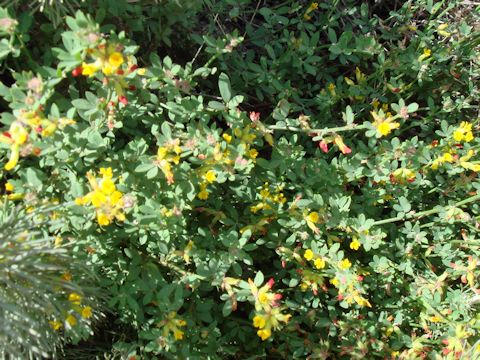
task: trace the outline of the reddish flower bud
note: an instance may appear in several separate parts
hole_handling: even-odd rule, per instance
[[[74,77],[78,77],[78,76],[82,75],[83,68],[81,67],[83,66],[78,66],[78,67],[73,70],[72,69],[72,74]]]
[[[364,280],[364,276],[360,275],[358,275],[357,278],[358,281],[363,281]]]
[[[281,266],[284,270],[286,267],[286,262],[287,261],[283,260],[281,262]]]
[[[260,117],[260,113],[258,112],[250,112],[249,115],[249,117],[252,122],[256,122],[259,121]]]
[[[129,104],[128,103],[128,101],[126,97],[122,95],[123,96],[119,96],[118,101],[125,105]]]
[[[273,278],[270,278],[267,283],[268,287],[271,289],[273,286],[275,282]]]
[[[129,90],[134,91],[138,88],[134,85],[130,85],[129,88]]]
[[[130,69],[131,72],[135,71],[138,67],[139,66],[135,64],[131,66]]]
[[[36,156],[39,156],[41,153],[41,149],[37,147],[36,146],[33,150],[33,154]]]
[[[329,152],[328,151],[328,143],[324,140],[322,140],[319,144],[320,149],[325,153]]]
[[[111,101],[108,103],[109,108],[110,107],[115,107],[115,102]]]
[[[42,126],[37,126],[39,127],[36,127],[35,131],[38,133],[41,133],[43,129]]]
[[[342,294],[338,294],[337,296],[337,300],[340,301],[341,301],[345,298],[344,297]]]
[[[7,131],[6,131],[2,133],[4,134],[3,135],[9,138],[11,138],[11,134]]]
[[[117,75],[124,75],[124,71],[121,69],[119,69],[116,71]]]

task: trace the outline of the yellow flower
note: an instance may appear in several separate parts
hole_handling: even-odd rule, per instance
[[[250,158],[255,159],[258,155],[258,151],[255,149],[251,149],[250,151],[249,149],[248,155]]]
[[[426,59],[431,56],[431,49],[427,48],[424,48],[423,50],[423,54],[418,57],[418,61],[422,61]]]
[[[98,212],[97,215],[97,221],[100,226],[108,226],[110,223],[111,222],[108,216],[105,214],[101,212]]]
[[[5,164],[4,169],[8,171],[12,170],[17,164],[19,159],[19,155],[20,155],[18,146],[14,146],[11,148],[11,152],[10,156],[9,161]]]
[[[76,293],[72,293],[68,295],[68,300],[74,304],[79,305],[81,301],[82,297],[78,294]]]
[[[112,178],[106,178],[102,180],[100,184],[100,189],[105,195],[109,195],[115,192],[116,188],[114,182],[110,179]]]
[[[360,248],[361,244],[358,240],[357,238],[354,238],[352,242],[350,244],[350,248],[353,250],[358,250]]]
[[[453,136],[454,140],[458,142],[462,141],[469,142],[473,140],[474,138],[472,130],[472,124],[468,122],[464,121],[463,121],[458,128],[454,131]]]
[[[260,329],[265,327],[266,321],[264,317],[259,315],[255,315],[253,319],[253,323],[254,327],[259,328],[261,328]]]
[[[336,287],[338,287],[339,283],[339,280],[336,278],[332,279],[329,281],[329,282]]]
[[[107,198],[104,193],[103,193],[99,191],[94,191],[91,196],[91,201],[93,206],[99,208],[97,207],[101,207],[107,200]]]
[[[445,24],[440,24],[437,29],[437,33],[445,37],[448,37],[452,34],[444,30],[448,27],[448,24],[443,23]]]
[[[324,259],[322,258],[316,258],[314,262],[314,266],[318,269],[322,269],[325,267],[325,263],[326,264]]]
[[[117,52],[113,52],[109,57],[108,59],[108,63],[115,68],[117,68],[121,66],[123,64],[124,60],[124,59],[121,53]]]
[[[86,306],[82,309],[81,314],[81,316],[85,319],[87,319],[91,317],[92,315],[92,310],[90,306]]]
[[[224,133],[222,136],[224,140],[228,143],[231,143],[232,137],[231,135]]]
[[[352,265],[348,258],[346,258],[341,261],[340,261],[338,265],[341,270],[345,270],[349,269]]]
[[[88,64],[86,63],[82,63],[82,75],[88,76],[90,77],[94,75],[99,69],[99,67],[97,63],[92,63]]]
[[[204,176],[205,180],[209,183],[211,184],[212,183],[216,180],[216,172],[213,170],[209,170]]]
[[[144,68],[138,68],[137,70],[137,74],[143,76],[145,75],[146,71],[146,69]]]
[[[374,119],[374,121],[373,125],[377,130],[377,136],[379,137],[388,135],[392,131],[395,129],[399,128],[400,124],[398,122],[394,122],[392,117],[390,116],[385,117],[385,116],[382,110],[378,113],[372,110],[371,114]]]
[[[53,329],[53,330],[57,331],[62,327],[62,323],[59,321],[55,320],[53,321],[49,321],[49,323]]]
[[[5,190],[8,192],[13,192],[14,188],[14,185],[8,182],[5,185]]]
[[[308,214],[306,219],[308,220],[306,221],[309,221],[313,223],[317,223],[319,219],[319,214],[316,212],[312,212]]]
[[[206,189],[202,189],[197,195],[198,198],[202,200],[207,200],[209,196],[209,194],[207,190]]]
[[[174,329],[173,331],[175,340],[182,340],[184,337],[184,332],[178,329]]]
[[[73,327],[74,326],[77,324],[77,320],[76,317],[70,314],[69,314],[66,319],[66,321],[69,325]]]
[[[314,254],[312,250],[311,249],[307,249],[304,254],[304,258],[309,261],[310,261],[314,258]]]
[[[267,340],[271,335],[271,330],[269,329],[262,329],[257,331],[257,334],[262,340],[263,341]]]

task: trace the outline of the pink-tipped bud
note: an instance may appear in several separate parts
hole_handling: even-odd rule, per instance
[[[258,112],[250,112],[249,115],[249,117],[252,122],[256,122],[259,121],[260,117],[260,113]]]
[[[127,105],[128,103],[128,101],[126,97],[122,95],[123,96],[119,96],[118,100],[124,105]]]
[[[319,144],[320,149],[325,153],[329,152],[328,151],[328,144],[325,140],[321,140],[321,142]]]
[[[270,278],[267,283],[268,287],[271,289],[273,286],[275,282],[273,278]]]

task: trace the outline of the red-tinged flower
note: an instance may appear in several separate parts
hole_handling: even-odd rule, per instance
[[[270,278],[267,283],[268,287],[271,289],[273,286],[275,282],[273,278]]]
[[[334,141],[335,145],[337,145],[341,152],[345,155],[349,154],[353,151],[346,145],[345,145],[341,136],[337,135],[336,137],[335,135]]]
[[[324,140],[322,140],[319,144],[320,149],[325,153],[329,152],[328,151],[328,143]]]
[[[252,122],[256,122],[259,121],[260,117],[260,113],[258,112],[252,112],[254,111],[250,112],[249,117]]]
[[[122,95],[123,96],[119,96],[118,101],[125,105],[129,104],[128,103],[128,101],[126,97]]]
[[[78,77],[78,76],[82,75],[83,68],[81,67],[83,66],[78,66],[78,67],[73,70],[72,69],[72,74],[74,77]]]

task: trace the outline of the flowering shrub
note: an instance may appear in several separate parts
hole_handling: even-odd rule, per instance
[[[170,34],[178,43],[165,39],[165,32],[139,34],[127,19],[109,9],[90,15],[80,10],[66,17],[64,28],[29,22],[19,6],[0,10],[0,35],[13,46],[0,58],[10,71],[0,87],[0,95],[7,106],[1,116],[4,127],[0,142],[4,156],[2,177],[6,209],[21,203],[27,210],[58,198],[61,226],[48,226],[48,236],[72,239],[70,254],[98,273],[98,285],[108,293],[103,305],[116,319],[102,328],[116,327],[111,352],[121,358],[150,358],[261,357],[292,358],[475,359],[480,352],[479,283],[479,192],[478,58],[479,20],[474,3],[420,1],[394,5],[349,1],[329,3],[294,1],[280,3],[208,1],[191,9],[204,14],[208,24],[178,22],[192,33]],[[102,310],[88,305],[92,298],[75,291],[62,293],[71,309],[47,321],[60,335],[83,325],[86,330]],[[147,22],[148,12],[131,1],[117,4]],[[35,30],[50,34],[48,43],[34,44]],[[159,42],[176,45],[156,52]],[[174,6],[172,0],[158,8]]]

